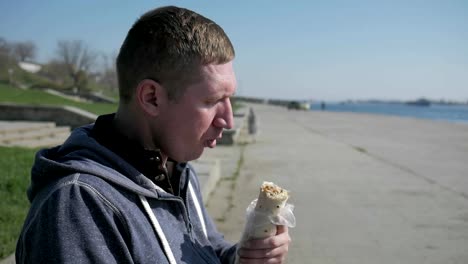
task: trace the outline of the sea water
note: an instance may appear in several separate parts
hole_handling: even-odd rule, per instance
[[[427,106],[418,106],[401,103],[325,103],[324,111],[350,112],[367,113],[391,115],[421,118],[437,120],[442,120],[454,122],[460,122],[468,124],[468,105],[456,105],[434,104]],[[312,104],[311,110],[315,111],[317,110],[321,110],[321,103]]]

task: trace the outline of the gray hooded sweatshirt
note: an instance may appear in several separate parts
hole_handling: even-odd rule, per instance
[[[203,206],[198,179],[192,167],[187,163],[177,165],[180,175],[180,196],[175,196],[164,191],[120,157],[98,143],[89,135],[93,125],[88,125],[74,130],[72,134],[63,145],[38,152],[32,169],[31,184],[27,192],[31,206],[18,241],[16,251],[16,263],[23,263],[233,263],[236,247],[224,240],[222,235],[218,232]]]

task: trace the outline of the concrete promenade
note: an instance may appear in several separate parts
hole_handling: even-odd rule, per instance
[[[287,263],[380,264],[467,264],[468,258],[468,125],[416,119],[360,114],[323,112],[289,111],[285,108],[251,103],[256,115],[259,131],[255,143],[230,146],[219,146],[214,149],[207,149],[203,156],[205,160],[220,160],[220,179],[206,202],[208,210],[219,228],[229,241],[237,241],[243,229],[245,209],[258,193],[258,188],[263,181],[273,181],[291,191],[291,201],[296,207],[297,228],[289,230],[293,239]],[[2,263],[15,263],[11,257]]]
[[[206,155],[223,155],[225,161],[222,166],[231,161],[230,170],[222,172],[227,176],[235,171],[240,155],[243,159],[235,179],[222,180],[209,199],[208,208],[219,228],[229,240],[237,241],[243,228],[245,207],[258,195],[258,188],[263,181],[272,181],[283,186],[291,191],[291,201],[296,207],[297,227],[290,231],[293,239],[287,263],[393,264],[397,263],[420,264],[468,264],[468,125],[418,119],[345,113],[289,111],[284,108],[265,105],[252,105],[257,116],[259,131],[256,143],[234,147],[230,150],[223,148],[208,150]]]

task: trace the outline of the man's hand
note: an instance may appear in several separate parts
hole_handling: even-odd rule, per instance
[[[246,241],[241,247],[238,252],[239,258],[239,263],[248,264],[265,263],[272,264],[281,263],[285,263],[285,261],[291,239],[289,235],[287,226],[277,226],[277,234],[274,236],[262,239],[254,239]]]

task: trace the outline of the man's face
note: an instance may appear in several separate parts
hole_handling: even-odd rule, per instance
[[[196,159],[200,157],[205,147],[212,148],[216,146],[216,140],[221,138],[223,129],[229,129],[233,127],[233,115],[230,98],[235,93],[236,87],[236,81],[234,72],[232,62],[219,65],[210,64],[201,67],[201,77],[199,81],[187,87],[183,95],[177,101],[171,101],[161,109],[162,127],[160,132],[163,140],[159,144],[164,154],[180,162],[188,161]]]

